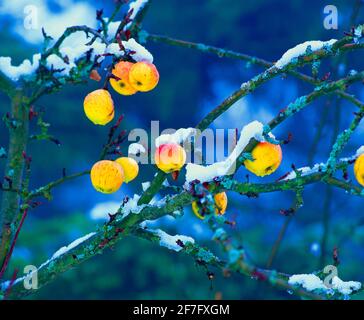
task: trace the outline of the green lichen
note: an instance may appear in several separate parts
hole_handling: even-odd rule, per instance
[[[289,104],[284,113],[285,116],[288,117],[292,115],[302,109],[307,103],[307,96],[301,96],[293,102]]]
[[[201,248],[198,252],[196,256],[197,256],[197,258],[207,263],[210,263],[214,261],[215,260],[215,256],[208,250],[203,248]]]

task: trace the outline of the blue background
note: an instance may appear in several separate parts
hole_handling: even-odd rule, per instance
[[[248,1],[226,0],[196,1],[154,0],[144,22],[145,29],[149,32],[230,49],[273,61],[277,61],[287,49],[307,40],[326,40],[343,37],[344,31],[350,31],[350,19],[355,1],[311,1],[254,0]],[[120,242],[115,248],[66,273],[31,297],[47,299],[173,299],[177,298],[208,299],[221,295],[227,299],[291,299],[289,293],[272,290],[264,284],[239,276],[225,278],[218,270],[211,287],[205,270],[195,265],[193,259],[134,238],[129,238]],[[144,128],[149,131],[151,120],[159,120],[161,129],[195,126],[202,118],[247,80],[263,70],[240,61],[157,43],[146,43],[160,74],[160,83],[154,91],[129,97],[113,94],[116,107],[116,115],[125,114],[122,129]],[[364,281],[362,270],[364,237],[363,200],[320,183],[305,188],[303,206],[292,220],[272,268],[289,273],[309,273],[332,262],[331,254],[334,247],[338,247],[341,261],[339,276],[344,280]],[[139,177],[112,195],[103,195],[93,190],[88,176],[65,184],[53,191],[53,202],[42,201],[42,205],[29,214],[16,248],[10,270],[30,264],[39,265],[60,247],[95,229],[95,225],[103,222],[90,219],[90,212],[96,204],[111,201],[121,201],[125,195],[141,192],[141,183],[152,179],[155,172],[154,165],[141,165]],[[50,132],[63,143],[60,147],[47,141],[30,142],[29,153],[33,157],[31,187],[37,187],[60,177],[64,167],[70,173],[90,168],[98,157],[110,127],[93,126],[84,116],[82,104],[85,95],[100,86],[95,81],[81,86],[68,86],[60,92],[43,98],[35,105],[46,110],[44,121],[51,123]],[[291,132],[294,140],[283,148],[283,161],[279,170],[273,175],[263,179],[250,175],[250,180],[258,182],[273,181],[289,171],[293,163],[299,167],[327,161],[337,125],[341,131],[349,125],[355,108],[344,101],[337,104],[336,97],[321,98],[274,130],[274,135],[283,140]],[[231,230],[243,243],[252,260],[262,267],[266,264],[273,244],[285,219],[279,210],[291,207],[294,196],[291,192],[280,192],[272,194],[265,194],[253,199],[229,193],[228,217],[237,221],[237,226]],[[213,123],[213,128],[241,128],[252,120],[267,122],[297,97],[312,92],[312,86],[289,76],[277,78],[259,88],[251,95],[238,102]],[[40,43],[29,43],[13,28],[23,20],[23,13],[20,6],[18,15],[3,11],[0,16],[0,56],[11,56],[16,65],[41,49]],[[183,218],[176,220],[165,218],[158,224],[171,233],[181,233],[191,236],[219,253],[219,249],[209,240],[211,235],[203,223],[194,216],[188,208]],[[333,78],[346,75],[352,69],[361,70],[363,66],[362,52],[358,51],[347,54],[342,61],[335,58],[324,61],[320,68],[320,78],[330,71]],[[323,26],[323,9],[329,3],[338,7],[339,30],[326,30]],[[362,123],[345,149],[343,156],[350,156],[364,143],[363,136],[364,125]],[[105,16],[110,15],[113,8],[112,1],[75,1],[95,9],[104,8]],[[60,14],[64,8],[57,1],[46,1],[52,14]],[[0,146],[7,146],[8,135],[3,124],[0,128]],[[2,116],[9,110],[9,100],[1,95],[0,110]],[[348,90],[359,98],[364,98],[362,85],[355,85]],[[325,220],[328,225],[326,251],[322,247]],[[247,173],[243,167],[237,176],[244,181]],[[363,22],[363,8],[356,21]],[[320,127],[322,131],[319,139],[314,138]],[[124,143],[122,151],[126,154],[128,143]],[[302,70],[310,74],[312,70],[308,67]],[[39,130],[33,122],[32,131]],[[316,150],[313,146],[315,139],[318,143]],[[90,23],[94,21],[94,16],[89,16]]]

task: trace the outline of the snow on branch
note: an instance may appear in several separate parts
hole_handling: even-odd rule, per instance
[[[11,57],[0,57],[0,71],[10,79],[13,81],[17,81],[20,77],[32,74],[37,70],[39,66],[40,54],[35,54],[34,56],[33,54],[32,63],[29,59],[24,60],[21,64],[17,66],[13,66]]]
[[[219,176],[223,176],[234,173],[236,168],[236,162],[238,158],[252,139],[259,141],[264,141],[263,132],[263,124],[257,121],[254,121],[243,127],[238,141],[234,149],[227,159],[223,161],[217,162],[211,165],[206,166],[188,163],[186,167],[186,181],[191,182],[196,179],[201,182],[205,182],[212,181],[215,177]]]
[[[175,235],[173,236],[168,234],[162,230],[160,229],[147,229],[146,231],[150,232],[154,234],[159,237],[159,245],[161,246],[177,252],[181,251],[185,245],[189,243],[193,244],[195,243],[194,239],[188,236],[182,235]]]
[[[175,133],[171,134],[163,134],[156,138],[155,142],[155,146],[158,147],[163,144],[172,143],[183,144],[188,141],[191,137],[196,136],[197,132],[198,131],[194,128],[179,128]]]
[[[135,39],[132,38],[126,41],[121,41],[122,44],[125,49],[125,51],[121,51],[118,43],[113,43],[109,45],[106,49],[104,53],[112,54],[113,55],[117,57],[121,56],[128,53],[134,60],[138,62],[141,61],[146,61],[152,63],[153,63],[153,55],[143,46],[138,43]]]
[[[149,1],[150,0],[137,0],[133,2],[132,1],[129,5],[129,8],[128,12],[132,12],[130,16],[130,19],[133,20],[135,19],[137,15],[144,7]]]
[[[33,273],[38,272],[42,269],[45,268],[50,265],[54,260],[59,258],[89,239],[97,233],[93,232],[90,233],[75,240],[73,242],[66,246],[62,247],[55,252],[50,259],[49,259],[43,263],[34,271],[32,271],[32,273],[22,277],[16,279],[14,283],[11,285],[16,285],[16,284],[21,282],[27,277],[31,277]],[[7,287],[10,285],[10,281],[5,281],[7,282],[2,283],[0,287],[1,291],[6,291]]]
[[[128,152],[129,155],[136,155],[140,153],[145,153],[146,151],[145,147],[142,145],[138,143],[133,143],[129,145]]]
[[[79,60],[88,56],[90,61],[97,63],[101,63],[104,59],[106,54],[110,54],[116,57],[121,57],[130,52],[131,57],[136,61],[144,61],[153,62],[153,58],[152,54],[135,40],[132,38],[127,41],[122,41],[125,51],[120,49],[119,44],[115,43],[108,45],[96,40],[91,45],[83,44],[71,47],[68,46],[60,47],[57,53],[53,53],[46,57],[46,67],[50,70],[56,70],[54,73],[59,76],[69,76],[72,69],[76,68]],[[0,57],[0,69],[7,77],[13,81],[18,81],[21,77],[25,80],[33,80],[32,76],[33,76],[39,68],[41,54],[37,54],[33,55],[32,62],[27,59],[17,66],[12,65],[12,59],[9,57]]]
[[[276,62],[274,66],[279,69],[281,69],[288,65],[287,64],[291,63],[292,60],[304,55],[310,50],[313,51],[317,51],[322,49],[329,50],[330,50],[332,45],[337,41],[336,39],[332,39],[328,41],[307,41],[298,45],[293,48],[290,49],[284,53],[280,59]]]
[[[43,31],[45,39],[45,44],[47,48],[44,52],[33,55],[32,60],[26,59],[19,65],[13,65],[11,57],[0,57],[0,71],[11,80],[16,82],[22,79],[26,81],[34,81],[34,76],[42,65],[52,72],[54,76],[59,77],[70,76],[72,70],[76,69],[79,60],[85,58],[94,64],[100,64],[104,59],[106,55],[113,55],[118,58],[128,55],[138,62],[143,61],[153,62],[153,55],[133,38],[121,42],[122,48],[115,41],[115,33],[113,33],[109,40],[100,33],[92,28],[87,26],[75,26],[67,28],[61,36],[55,41]],[[134,20],[149,1],[147,0],[138,0],[131,3],[129,10],[131,13],[129,19]],[[117,30],[118,26],[122,25],[123,21],[110,22],[109,34]],[[89,34],[93,34],[93,38],[90,42]]]
[[[114,58],[130,58],[136,61],[153,61],[153,57],[149,51],[128,35],[123,42],[114,35],[111,39],[109,33],[123,31],[131,25],[136,26],[135,30],[139,30],[138,14],[142,15],[149,0],[137,0],[131,3],[125,22],[116,23],[108,21],[103,34],[86,26],[69,27],[57,41],[47,40],[52,46],[43,53],[33,56],[32,62],[27,60],[18,66],[13,66],[9,57],[0,58],[0,73],[15,81],[31,79],[45,68],[55,77],[70,77],[78,68],[80,60],[87,59],[87,67],[80,68],[86,75],[91,67],[99,66],[108,54]],[[145,221],[158,219],[164,216],[174,214],[186,205],[190,206],[195,199],[190,192],[182,189],[173,195],[168,195],[160,201],[155,201],[155,196],[165,182],[165,175],[158,173],[154,181],[143,184],[144,193],[124,200],[121,206],[97,232],[90,233],[57,250],[50,258],[38,268],[42,285],[52,280],[55,276],[60,274],[101,252],[126,236],[135,234]],[[198,130],[203,130],[234,103],[269,80],[298,66],[311,63],[317,59],[333,55],[339,46],[348,43],[354,39],[343,38],[345,40],[315,41],[306,42],[287,51],[275,65],[246,83],[204,118],[196,128],[179,129],[175,134],[161,136],[155,141],[156,145],[169,142],[183,143],[196,134]],[[293,103],[267,126],[257,121],[247,124],[242,130],[238,141],[233,151],[225,161],[218,162],[210,166],[201,166],[190,163],[186,166],[186,181],[190,182],[197,179],[201,182],[210,182],[209,186],[213,184],[212,179],[234,173],[240,157],[252,141],[266,141],[268,132],[289,117],[302,109],[316,98],[342,89],[347,85],[363,79],[364,73],[359,73],[335,82],[325,82],[315,88],[314,92],[297,100]],[[327,176],[321,167],[326,165],[320,164],[311,168],[304,168],[294,171],[295,175],[284,181],[257,184],[237,182],[230,177],[224,177],[220,184],[216,184],[211,193],[228,190],[243,194],[293,190],[310,183],[321,181],[346,189],[352,187],[349,182]],[[320,280],[310,275],[295,275],[288,280],[288,276],[280,277],[278,272],[260,270],[244,258],[241,250],[230,250],[229,263],[218,266],[225,267],[235,266],[233,271],[255,278],[269,279],[270,284],[288,290],[293,286],[302,286],[308,291],[323,290]],[[201,251],[197,247],[193,238],[182,235],[170,235],[160,229],[152,230],[144,229],[159,245],[178,252],[182,251],[198,258]],[[362,284],[355,282],[344,282],[338,278],[333,281],[334,289],[343,294],[349,294],[360,289]],[[66,45],[64,41],[71,33],[85,32],[87,39],[90,32],[93,36],[91,42],[85,39],[74,46]],[[25,277],[17,279],[13,284],[12,295],[21,297],[28,294],[20,282]],[[145,148],[137,143],[128,148],[131,153],[145,152]],[[27,200],[45,193],[41,189],[27,195]],[[207,265],[212,261],[216,264],[217,258],[203,260]],[[209,252],[205,249],[203,256],[215,257]],[[56,182],[47,187],[47,191],[60,183]],[[10,282],[6,282],[0,287],[4,291]],[[324,52],[317,57],[315,52],[320,50]],[[356,32],[356,36],[362,36],[361,32]],[[131,30],[130,35],[138,36]],[[304,56],[308,59],[299,59]],[[220,234],[215,232],[215,237]]]
[[[356,291],[360,290],[362,286],[361,282],[354,281],[344,281],[340,279],[340,278],[336,276],[332,278],[332,282],[331,287],[328,287],[317,275],[313,274],[299,274],[295,275],[291,275],[288,281],[289,285],[296,285],[301,286],[309,291],[313,291],[317,290],[322,291],[326,293],[331,294],[339,293],[343,295],[349,295]]]
[[[49,262],[59,257],[69,251],[96,234],[95,232],[92,232],[82,237],[75,240],[71,243],[68,245],[61,248],[54,253],[51,258],[48,262]]]

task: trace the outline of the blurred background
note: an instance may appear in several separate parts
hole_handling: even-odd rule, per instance
[[[242,0],[154,0],[144,21],[144,28],[149,32],[226,48],[276,62],[287,49],[307,40],[327,40],[341,37],[352,25],[353,8],[358,1]],[[210,282],[204,270],[188,257],[135,238],[126,238],[111,250],[64,274],[28,299],[293,299],[289,293],[276,290],[245,277],[233,276],[226,278],[215,269],[215,280]],[[126,97],[112,93],[116,106],[116,116],[125,114],[121,129],[143,128],[150,131],[150,121],[159,120],[161,129],[193,126],[244,82],[260,72],[261,68],[240,61],[223,58],[183,48],[148,42],[145,46],[153,55],[161,76],[159,86],[152,92]],[[344,280],[363,281],[364,239],[363,200],[322,184],[305,187],[304,205],[290,222],[272,267],[286,273],[309,273],[332,263],[332,250],[338,246],[340,258],[339,277]],[[30,212],[18,241],[9,270],[31,264],[40,265],[58,249],[103,223],[102,214],[115,208],[125,196],[142,192],[141,183],[152,179],[155,172],[154,165],[141,165],[139,177],[113,195],[103,195],[93,189],[88,177],[77,179],[53,190],[53,201],[42,200],[42,205]],[[72,173],[90,168],[98,158],[110,127],[93,126],[84,115],[82,103],[85,95],[92,90],[99,88],[100,84],[91,80],[87,85],[68,86],[61,92],[43,98],[35,105],[45,110],[44,121],[51,124],[48,132],[61,141],[61,147],[47,141],[30,142],[29,153],[33,157],[31,187],[38,187],[61,176],[63,168]],[[15,65],[39,51],[42,45],[41,26],[53,37],[59,36],[66,26],[85,24],[96,27],[95,10],[103,8],[106,17],[113,11],[114,1],[90,1],[56,0],[20,1],[0,0],[0,56],[11,56]],[[294,140],[283,148],[283,161],[279,170],[273,175],[263,179],[250,175],[250,181],[273,181],[291,170],[292,163],[299,167],[326,161],[337,134],[348,126],[356,109],[347,102],[325,97],[318,100],[274,130],[276,137],[284,139],[291,133]],[[228,217],[238,223],[231,231],[242,241],[253,262],[264,267],[267,263],[274,243],[287,218],[280,214],[280,209],[289,209],[295,196],[290,191],[262,195],[255,199],[229,193]],[[313,91],[311,86],[289,76],[276,78],[237,103],[213,123],[213,128],[241,128],[252,120],[267,122],[297,97]],[[187,207],[181,219],[163,218],[156,225],[173,234],[186,234],[220,254],[210,240],[211,232]],[[334,58],[321,63],[319,77],[331,72],[331,79],[345,76],[353,69],[361,71],[364,65],[361,52],[352,52],[342,59]],[[324,7],[330,3],[338,8],[338,30],[328,30],[323,27]],[[38,7],[39,30],[26,30],[23,25],[25,7],[30,4]],[[345,150],[343,156],[351,156],[363,143],[364,123],[362,123]],[[0,95],[0,112],[2,117],[9,109],[9,100]],[[0,128],[0,146],[7,146],[8,134],[4,124]],[[363,86],[351,86],[349,91],[364,100]],[[356,22],[364,23],[364,8],[356,15]],[[242,167],[237,177],[245,181],[247,173]],[[32,133],[40,131],[33,120]],[[122,151],[126,154],[128,143],[124,143]],[[305,73],[311,74],[310,68],[304,68]],[[348,175],[353,178],[351,166]]]

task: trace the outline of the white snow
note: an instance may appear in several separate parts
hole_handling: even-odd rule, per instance
[[[364,26],[360,25],[356,28],[355,27],[354,33],[355,37],[359,38],[362,37],[363,33],[363,27]]]
[[[118,211],[120,207],[120,203],[116,201],[107,201],[109,202],[104,202],[96,204],[91,210],[89,215],[92,220],[108,220],[109,218],[109,213],[113,214]]]
[[[309,167],[307,166],[296,169],[296,171],[300,172],[301,176],[305,176],[316,173],[321,172],[325,172],[328,166],[324,163],[318,163],[313,166],[314,167]],[[349,157],[340,158],[338,162],[339,163],[346,163],[354,160],[362,154],[364,154],[364,146],[361,146],[356,152],[353,156]],[[287,176],[282,179],[282,181],[294,179],[298,176],[297,175],[295,171],[291,171]]]
[[[91,60],[94,61],[98,55],[98,62],[101,62],[104,58],[103,56],[99,56],[106,52],[106,44],[102,43],[98,41],[96,41],[90,46],[83,44],[81,44],[70,47],[68,46],[61,46],[60,51],[59,49],[60,55],[64,58],[68,57],[68,64],[59,56],[55,54],[50,55],[47,59],[47,66],[49,69],[53,66],[54,69],[65,69],[58,73],[61,75],[68,75],[72,69],[76,67],[77,60],[85,56],[87,52],[89,52],[92,48],[91,55]]]
[[[292,275],[287,282],[291,285],[299,285],[309,291],[312,291],[316,289],[328,289],[324,284],[322,280],[317,276],[313,274],[300,274],[296,275]]]
[[[337,40],[336,39],[332,39],[328,41],[307,41],[303,43],[299,44],[293,48],[290,49],[286,52],[283,55],[275,64],[275,68],[281,69],[284,67],[294,59],[305,54],[309,46],[310,46],[312,51],[316,51],[321,49],[325,47],[325,46],[329,47],[333,45]]]
[[[122,41],[123,47],[127,50],[135,52],[131,54],[131,56],[134,60],[138,62],[141,61],[146,61],[150,63],[153,63],[153,55],[143,46],[138,43],[135,39],[132,38],[127,41]]]
[[[67,63],[59,56],[55,54],[51,54],[47,59],[46,64],[47,68],[51,69],[53,65],[53,69],[65,69],[57,74],[62,75],[68,75],[72,68],[76,67],[76,61],[82,57],[92,48],[91,59],[95,59],[96,55],[99,55],[104,53],[106,49],[106,45],[96,41],[91,46],[81,45],[70,47],[61,47],[59,51],[62,57],[67,57],[70,63]],[[9,78],[14,81],[18,81],[22,77],[29,76],[35,73],[39,66],[40,54],[34,54],[31,62],[26,58],[20,65],[16,66],[12,65],[10,57],[0,57],[0,70]],[[100,57],[98,61],[102,61],[103,57]]]
[[[150,187],[151,184],[148,180],[147,182],[143,182],[142,185],[142,190],[145,191]]]
[[[55,252],[50,259],[49,259],[42,264],[34,271],[29,274],[22,277],[17,278],[14,282],[13,285],[14,285],[22,281],[27,277],[30,277],[33,273],[37,272],[48,265],[54,260],[63,255],[72,249],[76,247],[90,238],[96,234],[96,232],[92,232],[75,240],[67,246],[62,247]],[[1,284],[1,289],[4,290],[9,286],[10,282],[11,281],[7,281]]]
[[[202,182],[207,182],[213,180],[214,177],[226,175],[231,174],[235,171],[236,160],[240,155],[248,144],[252,138],[254,138],[259,141],[264,141],[263,132],[263,123],[256,121],[254,121],[244,126],[242,130],[238,141],[234,149],[227,159],[223,161],[217,162],[211,165],[205,166],[194,164],[189,162],[186,167],[186,182],[190,182],[196,179]]]
[[[106,48],[105,53],[106,53],[115,55],[116,57],[121,56],[124,54],[124,51],[121,50],[119,44],[117,43],[112,43]]]
[[[138,206],[138,200],[140,199],[140,195],[134,194],[134,196],[127,201],[123,207],[123,219],[131,213],[133,213],[137,214],[146,206],[145,204]]]
[[[34,0],[30,3],[26,0],[13,1],[11,0],[2,0],[0,4],[0,19],[4,16],[10,16],[15,20],[11,27],[15,33],[16,33],[27,41],[33,43],[38,43],[43,41],[43,36],[41,30],[43,26],[46,33],[54,39],[49,45],[50,46],[61,36],[67,27],[74,25],[86,25],[92,28],[97,28],[97,23],[96,19],[89,19],[95,16],[95,9],[92,5],[82,2],[75,2],[72,0],[56,0],[59,11],[55,12],[50,8],[46,0]],[[52,54],[47,60],[47,68],[53,65],[54,69],[65,69],[57,75],[62,76],[68,75],[70,71],[75,65],[76,60],[83,56],[87,51],[93,48],[91,59],[94,59],[96,55],[101,55],[105,53],[110,53],[114,54],[118,57],[124,55],[124,51],[120,51],[117,43],[111,43],[107,49],[106,45],[97,40],[90,46],[84,45],[91,39],[92,35],[87,39],[84,32],[76,32],[67,37],[60,48],[60,53],[62,57],[68,56],[69,64],[65,63],[62,58]],[[17,66],[11,64],[11,57],[0,57],[0,71],[6,75],[10,80],[17,81],[23,77],[32,75],[38,68],[39,64],[40,54],[34,54],[32,62],[27,59]],[[149,51],[133,39],[127,41],[123,41],[123,45],[127,50],[134,51],[133,58],[137,61],[144,61],[153,62],[153,57]],[[133,9],[132,18],[144,7],[148,0],[136,0],[130,4],[129,9]],[[113,37],[121,21],[110,22],[109,31]],[[98,63],[102,61],[105,57],[99,57]]]
[[[71,62],[68,64],[67,64],[58,56],[54,54],[51,54],[47,59],[47,68],[50,69],[54,69],[63,70],[58,72],[61,75],[65,75],[69,74],[70,70],[76,65],[72,62]]]
[[[51,261],[55,259],[69,251],[77,246],[83,242],[87,240],[91,237],[97,233],[93,232],[75,240],[67,246],[65,246],[56,251],[53,255],[50,260]]]
[[[111,21],[108,27],[108,33],[109,39],[112,39],[115,35],[121,22],[122,21],[113,21],[112,23]]]
[[[320,164],[315,164],[312,168],[308,166],[296,169],[299,173],[300,171],[301,176],[305,176],[316,173],[322,171],[326,169],[326,165],[323,163],[318,163]],[[298,176],[297,175],[295,171],[291,171],[284,179],[282,179],[283,181],[288,180],[294,179]]]
[[[14,81],[17,81],[20,77],[30,75],[34,73],[38,67],[39,66],[40,54],[34,54],[33,57],[32,62],[31,62],[27,59],[23,61],[20,65],[16,66],[13,66],[11,62],[12,59],[9,57],[0,57],[0,71],[4,73],[7,77]]]
[[[326,290],[327,291],[331,289],[335,290],[340,293],[344,295],[348,295],[355,291],[359,290],[361,287],[361,283],[356,281],[343,281],[338,277],[336,276],[332,278],[332,288],[327,287],[321,279],[317,276],[313,274],[299,274],[295,275],[292,275],[287,282],[291,285],[299,285],[306,289],[306,290],[311,291],[318,289]]]
[[[149,0],[138,0],[134,1],[129,4],[128,14],[133,8],[133,11],[129,19],[134,20],[139,11],[142,10]],[[108,28],[108,38],[111,39],[114,37],[120,24],[123,21],[113,21],[109,23]],[[124,31],[128,29],[131,26],[132,22],[130,22],[124,27]],[[108,22],[108,18],[104,18],[105,21]],[[98,26],[101,27],[101,26],[102,25]]]
[[[157,230],[147,230],[158,235],[160,239],[160,243],[159,241],[160,246],[166,247],[167,248],[171,250],[177,251],[177,252],[183,249],[180,245],[177,244],[178,239],[179,240],[183,242],[184,245],[188,242],[194,244],[194,239],[188,236],[180,235],[178,235],[172,236],[168,234],[160,229],[155,229]]]
[[[119,48],[118,43],[112,43],[108,46],[98,40],[95,40],[92,45],[80,44],[72,46],[61,46],[60,51],[60,56],[53,54],[48,57],[46,63],[47,68],[59,69],[63,71],[57,72],[56,76],[67,76],[76,65],[77,60],[83,57],[92,49],[90,59],[95,62],[96,57],[98,62],[102,62],[104,58],[103,54],[107,53],[112,54],[118,57],[122,56],[125,52]],[[4,73],[9,78],[14,81],[18,81],[21,77],[33,75],[39,66],[40,54],[35,54],[33,57],[33,63],[26,59],[18,66],[12,66],[10,57],[0,57],[0,71]],[[126,50],[133,51],[132,58],[137,61],[144,61],[153,62],[153,57],[149,51],[132,39],[122,42]],[[68,58],[68,64],[61,57]]]
[[[131,21],[132,20],[135,18],[139,11],[143,9],[146,4],[147,4],[149,0],[137,0],[131,3],[130,3],[128,12],[133,9],[133,11],[130,17]]]
[[[356,155],[354,156],[358,157],[363,154],[364,154],[364,146],[362,146],[356,151]]]
[[[173,143],[182,144],[187,141],[190,137],[194,136],[197,134],[197,130],[194,128],[179,128],[175,133],[171,134],[163,134],[156,138],[155,143],[156,147],[158,147],[163,144],[169,143]]]
[[[145,5],[150,1],[148,0],[137,0],[131,3],[130,3],[128,12],[130,12],[133,8],[133,11],[130,16],[130,19],[133,20],[134,20],[136,16],[139,12],[139,11],[143,9]],[[132,22],[129,22],[124,28],[125,31],[127,29],[131,26]]]
[[[145,147],[142,145],[138,143],[133,143],[129,145],[128,152],[129,155],[136,155],[140,153],[145,153],[146,151]]]
[[[336,276],[332,279],[332,283],[333,289],[334,289],[340,292],[341,294],[348,295],[355,291],[359,290],[361,287],[361,283],[356,281],[343,281],[339,278]]]

